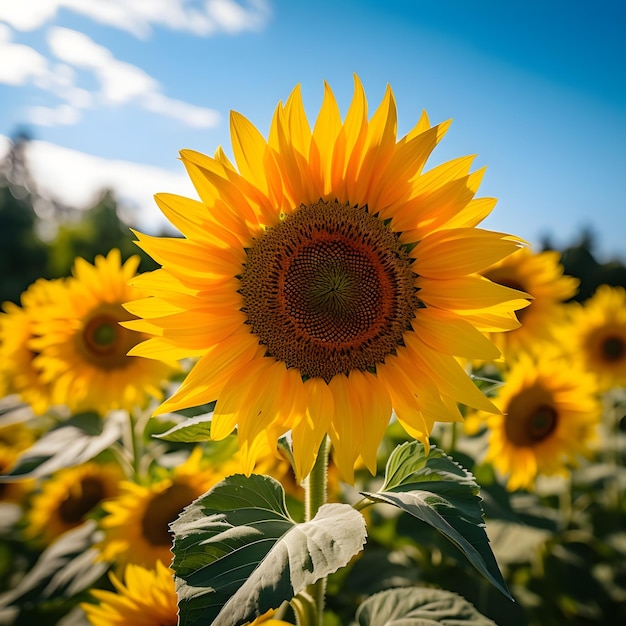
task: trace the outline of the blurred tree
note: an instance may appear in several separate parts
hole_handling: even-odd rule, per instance
[[[134,237],[126,224],[121,221],[118,215],[117,203],[112,192],[107,189],[98,202],[90,208],[80,213],[80,218],[60,223],[55,236],[49,246],[49,270],[53,276],[68,276],[75,259],[78,255],[92,263],[97,254],[105,255],[113,248],[120,248],[123,260],[137,253],[141,258],[140,271],[156,270],[157,264],[133,243]]]
[[[594,255],[595,243],[595,238],[590,228],[582,231],[578,241],[564,248],[561,253],[565,274],[577,277],[581,280],[577,295],[573,299],[581,302],[591,297],[600,284],[626,287],[626,266],[620,261],[616,259],[605,263],[599,263]],[[545,237],[542,243],[543,249],[555,249],[549,237]]]
[[[86,209],[71,208],[57,201],[42,197],[37,191],[36,186],[28,166],[27,153],[31,137],[27,132],[18,131],[12,140],[7,154],[0,162],[0,303],[6,300],[18,302],[21,293],[38,278],[55,278],[69,275],[76,256],[80,256],[92,263],[97,254],[106,255],[111,248],[120,248],[124,260],[137,253],[141,259],[139,271],[149,271],[159,266],[132,242],[134,238],[128,226],[120,219],[116,199],[111,191],[105,190],[95,205]],[[38,233],[46,233],[45,241]]]
[[[7,154],[0,163],[0,303],[6,300],[17,302],[22,291],[31,283],[39,277],[47,277],[47,246],[38,236],[36,230],[37,216],[34,208],[35,196],[34,185],[30,176],[25,157],[25,150],[30,137],[21,131],[13,140]]]

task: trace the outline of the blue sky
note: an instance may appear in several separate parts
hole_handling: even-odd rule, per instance
[[[156,229],[163,223],[151,197],[157,191],[194,194],[176,157],[182,147],[211,153],[221,144],[229,154],[228,111],[240,110],[266,134],[275,105],[300,82],[310,122],[314,122],[322,97],[324,79],[330,83],[345,114],[352,94],[354,72],[362,79],[373,112],[389,82],[397,98],[400,135],[408,131],[425,108],[433,123],[453,118],[453,126],[432,156],[431,165],[458,156],[476,153],[475,167],[488,166],[479,195],[495,196],[500,200],[485,226],[519,235],[536,244],[548,233],[557,245],[572,243],[585,225],[595,233],[600,258],[626,257],[626,41],[626,2],[565,0],[515,2],[450,0],[290,0],[42,0],[0,3],[0,135],[11,136],[19,126],[28,128],[35,139],[29,157],[42,191],[76,205],[88,202],[103,185],[112,186],[142,229]]]

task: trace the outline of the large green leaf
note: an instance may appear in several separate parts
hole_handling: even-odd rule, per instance
[[[108,448],[121,437],[127,414],[123,411],[113,411],[103,418],[93,412],[76,415],[47,432],[30,448],[22,453],[12,471],[6,476],[1,477],[2,481],[18,478],[35,478],[49,475],[57,470],[87,462]]]
[[[428,626],[440,624],[446,626],[496,626],[495,622],[482,615],[464,598],[452,592],[438,589],[412,587],[385,590],[370,597],[362,603],[357,611],[356,618],[359,626]]]
[[[472,475],[437,448],[432,448],[427,456],[422,443],[410,442],[398,446],[392,453],[387,464],[385,482],[379,493],[361,492],[364,496],[376,502],[383,502],[399,508],[436,529],[457,546],[465,555],[473,566],[485,576],[507,597],[511,597],[494,556],[486,533],[478,485]]]
[[[291,599],[311,584],[344,566],[361,551],[366,539],[365,522],[361,514],[346,504],[327,504],[321,507],[314,519],[304,523],[294,522],[286,508],[284,491],[280,483],[268,476],[253,475],[248,477],[238,474],[223,480],[189,506],[171,526],[175,536],[173,566],[179,600],[181,626],[196,625],[239,626]]]

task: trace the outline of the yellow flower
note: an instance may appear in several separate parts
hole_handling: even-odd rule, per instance
[[[0,427],[0,475],[8,474],[14,467],[21,453],[30,447],[35,441],[34,433],[27,425],[21,422],[17,422]],[[0,482],[0,501],[5,502],[21,503],[34,486],[34,481],[30,479],[24,479],[14,482]]]
[[[506,353],[519,349],[526,350],[540,349],[545,342],[554,340],[554,330],[557,324],[562,323],[565,318],[562,303],[576,294],[579,282],[577,278],[563,275],[563,268],[560,262],[560,253],[553,251],[535,253],[527,248],[523,248],[487,269],[483,275],[494,282],[528,293],[532,297],[529,306],[517,312],[517,317],[521,323],[520,327],[505,333],[499,333],[491,338]]]
[[[129,564],[125,568],[123,582],[113,573],[109,575],[116,591],[92,590],[91,594],[100,604],[81,603],[81,607],[84,611],[90,624],[94,626],[176,626],[178,619],[177,598],[173,572],[160,561],[156,561],[154,568],[147,569],[139,565]],[[251,622],[250,626],[257,626],[261,624],[268,626],[291,626],[288,622],[272,619],[276,611],[272,610]]]
[[[202,461],[202,452],[200,448],[196,448],[185,463],[177,467],[165,477],[160,477],[150,484],[142,485],[127,481],[122,483],[120,496],[102,505],[107,514],[101,521],[101,526],[104,531],[105,537],[99,547],[101,560],[115,561],[120,567],[130,562],[147,567],[154,567],[157,561],[169,564],[174,556],[171,551],[172,537],[168,525],[175,520],[184,508],[224,477],[224,474],[204,465]]]
[[[236,167],[220,148],[214,158],[186,150],[180,154],[201,201],[165,194],[157,195],[158,206],[186,238],[160,238],[139,234],[139,245],[163,267],[135,281],[153,296],[126,305],[139,319],[125,325],[154,336],[130,353],[153,358],[201,357],[176,393],[158,409],[162,413],[217,400],[210,435],[219,440],[236,429],[249,473],[266,435],[274,446],[278,436],[291,429],[298,481],[311,471],[323,436],[330,435],[335,460],[344,479],[352,482],[355,463],[362,462],[375,473],[377,450],[393,410],[409,434],[426,442],[434,421],[461,420],[456,401],[487,410],[495,410],[467,376],[455,357],[494,359],[499,352],[481,332],[516,328],[515,310],[527,304],[522,294],[484,279],[479,272],[517,249],[521,243],[514,237],[475,228],[495,206],[495,199],[473,199],[484,171],[469,172],[473,157],[462,157],[424,172],[425,162],[449,126],[448,122],[431,127],[426,114],[408,134],[398,140],[394,93],[388,88],[381,104],[369,122],[366,98],[360,82],[355,78],[355,94],[343,123],[332,91],[326,86],[322,107],[312,131],[307,121],[299,87],[276,110],[267,141],[247,119],[233,111],[230,124]]]
[[[119,250],[113,249],[106,258],[98,255],[93,266],[81,258],[77,258],[74,267],[74,277],[67,280],[63,294],[58,295],[50,306],[40,310],[40,317],[36,325],[37,337],[31,341],[31,348],[40,352],[34,363],[42,369],[42,377],[52,388],[52,398],[54,402],[68,405],[72,411],[94,410],[103,414],[113,409],[130,409],[146,404],[146,393],[160,398],[162,394],[160,386],[173,370],[164,363],[148,359],[127,356],[127,352],[146,337],[122,327],[118,323],[133,318],[122,307],[123,302],[142,294],[127,284],[137,269],[139,257],[133,257],[122,265]]]
[[[122,583],[113,572],[109,574],[115,591],[99,590],[92,590],[91,594],[100,604],[81,603],[81,607],[84,611],[90,624],[94,626],[175,626],[178,622],[178,611],[173,572],[161,562],[157,561],[154,568],[148,569],[138,565],[128,564],[125,569]]]
[[[507,489],[533,488],[537,475],[566,474],[568,468],[576,466],[578,457],[591,455],[596,441],[602,410],[596,395],[596,387],[592,377],[581,370],[576,369],[569,360],[551,356],[534,358],[520,352],[493,402],[503,411],[501,415],[482,415],[489,430],[489,447],[486,458],[500,472],[507,477]]]
[[[44,543],[49,543],[64,533],[79,526],[107,499],[117,496],[123,475],[119,466],[112,464],[102,464],[92,462],[59,471],[43,482],[40,492],[33,496],[27,516],[26,537],[37,538]]]
[[[626,290],[622,287],[613,287],[606,285],[600,285],[593,296],[585,302],[583,306],[574,305],[570,307],[572,321],[571,325],[563,328],[563,344],[570,348],[572,357],[581,359],[583,367],[595,375],[602,391],[618,386],[626,386]]]
[[[10,301],[3,304],[4,313],[0,313],[0,377],[4,379],[4,393],[15,393],[32,408],[35,414],[41,415],[49,408],[50,400],[49,386],[42,378],[40,370],[35,364],[36,352],[30,347],[30,343],[35,334],[35,323],[39,309],[53,302],[61,287],[63,280],[49,281],[40,278],[21,294],[20,307]]]

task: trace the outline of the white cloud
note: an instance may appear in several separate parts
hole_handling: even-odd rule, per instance
[[[95,73],[100,83],[103,97],[110,103],[123,103],[143,94],[156,91],[159,86],[158,82],[141,69],[136,66],[117,60],[107,48],[96,43],[86,35],[74,30],[58,27],[53,27],[48,31],[47,40],[53,54],[59,59],[76,67],[89,70]]]
[[[139,67],[116,59],[109,49],[95,42],[85,34],[67,28],[51,27],[46,35],[52,54],[62,63],[53,63],[33,48],[11,42],[11,29],[0,22],[0,59],[11,59],[10,63],[0,63],[0,83],[18,86],[30,83],[57,96],[63,102],[56,107],[44,106],[34,106],[29,109],[29,121],[34,124],[46,126],[74,124],[81,119],[80,110],[90,108],[97,104],[93,93],[76,85],[76,67],[94,73],[100,87],[98,98],[106,105],[119,105],[132,102],[149,111],[174,118],[191,127],[200,128],[215,127],[219,122],[219,115],[215,110],[170,98],[162,93],[160,83]]]
[[[0,19],[18,30],[25,31],[35,30],[55,19],[58,10],[62,8],[85,16],[99,23],[127,31],[140,38],[148,37],[155,26],[191,33],[198,36],[209,36],[219,31],[234,33],[262,28],[269,18],[270,12],[267,0],[245,0],[237,2],[233,0],[15,0],[3,0],[0,4]]]
[[[41,75],[36,76],[34,80],[34,84],[41,89],[52,93],[72,106],[81,109],[90,108],[93,104],[93,95],[88,91],[75,85],[76,74],[73,68],[68,65],[61,63],[48,66],[50,70]]]
[[[36,78],[45,76],[49,72],[47,59],[31,47],[11,42],[11,30],[5,25],[0,23],[0,59],[4,60],[0,65],[0,83],[17,86],[26,84]]]
[[[100,84],[101,96],[107,104],[117,105],[133,101],[147,110],[177,119],[189,126],[202,128],[215,127],[219,121],[219,114],[213,110],[170,98],[162,94],[160,83],[140,68],[115,58],[107,48],[95,42],[83,33],[62,27],[53,27],[48,32],[48,43],[53,54],[59,59],[76,67],[88,70],[94,73]]]
[[[178,100],[172,99],[165,96],[159,92],[147,93],[143,100],[143,106],[148,110],[157,113],[164,114],[184,122],[187,126],[199,128],[205,128],[214,127],[218,125],[220,118],[219,114],[214,110],[201,107]]]
[[[158,192],[174,193],[190,197],[197,197],[191,182],[181,166],[179,172],[126,161],[105,159],[43,141],[31,141],[27,147],[26,158],[39,193],[43,196],[75,208],[85,208],[95,203],[105,189],[111,189],[127,214],[132,214],[133,225],[147,232],[157,232],[165,227],[171,227],[154,202],[153,195]],[[7,138],[0,134],[0,160],[10,145]]]
[[[32,106],[28,111],[29,121],[33,124],[41,126],[73,125],[79,121],[82,116],[80,110],[68,104],[61,104],[56,107]]]

